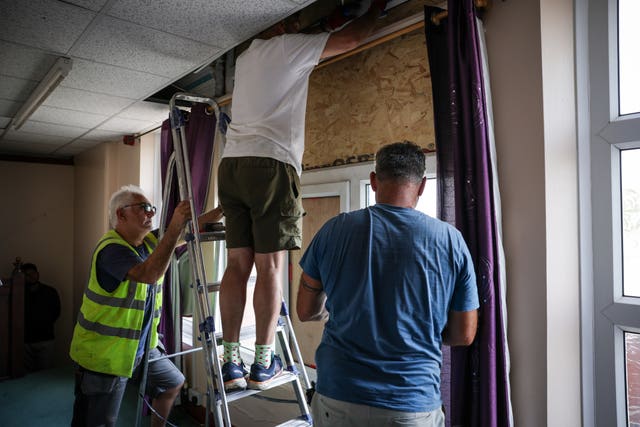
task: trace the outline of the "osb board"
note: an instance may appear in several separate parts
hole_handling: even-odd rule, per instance
[[[308,98],[305,135],[306,141],[302,167],[306,170],[371,160],[379,147],[387,143],[409,139],[427,150],[435,150],[431,86],[424,30],[417,30],[410,33],[314,71],[311,75]]]

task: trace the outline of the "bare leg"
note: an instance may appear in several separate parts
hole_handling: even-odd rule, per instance
[[[173,404],[181,389],[183,384],[181,384],[174,388],[167,390],[152,401],[152,408],[163,418],[160,418],[154,413],[151,420],[151,427],[165,427],[165,421],[168,417],[173,406]]]
[[[255,253],[255,261],[257,273],[257,277],[253,302],[256,319],[256,345],[262,345],[274,343],[276,324],[279,314],[282,301],[282,277],[284,265],[284,259],[285,251],[281,251],[270,253]]]
[[[247,281],[251,272],[254,260],[253,248],[246,247],[228,249],[227,266],[221,282],[220,293],[220,309],[223,333],[223,340],[230,342],[239,342],[239,337],[246,300],[246,293]]]

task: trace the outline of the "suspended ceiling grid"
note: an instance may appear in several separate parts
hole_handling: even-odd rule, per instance
[[[210,63],[227,51],[283,18],[312,3],[307,0],[5,0],[0,0],[0,135],[0,154],[67,159],[102,142],[122,140],[123,135],[139,134],[158,126],[168,116],[168,106],[144,100],[176,81]],[[73,66],[68,75],[18,131],[8,128],[10,121],[59,56],[72,58]]]

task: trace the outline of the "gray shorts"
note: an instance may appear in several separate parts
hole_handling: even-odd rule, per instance
[[[444,413],[441,408],[428,412],[404,412],[341,401],[329,398],[316,392],[313,397],[311,407],[314,427],[355,427],[366,426],[370,427],[383,426],[422,427],[445,427],[445,421]]]
[[[121,403],[129,378],[110,375],[90,371],[77,366],[75,376],[75,399],[73,412],[72,427],[81,426],[115,426],[117,421]],[[185,377],[169,359],[162,359],[149,364],[146,393],[154,399],[165,391],[176,387],[184,383]],[[142,373],[142,363],[138,363],[131,379],[132,384],[139,385]],[[162,355],[158,349],[154,349],[150,351],[149,360],[156,359]]]

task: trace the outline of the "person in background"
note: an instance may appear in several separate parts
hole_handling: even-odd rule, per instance
[[[25,352],[24,364],[26,372],[32,372],[53,367],[55,350],[55,336],[54,331],[55,321],[59,318],[61,309],[59,295],[55,288],[40,282],[40,276],[36,265],[32,263],[25,263],[20,267],[25,276],[24,322]]]
[[[317,388],[312,400],[313,426],[406,426],[443,427],[445,422],[440,394],[441,345],[469,345],[474,339],[477,323],[478,294],[473,262],[460,232],[446,223],[414,210],[425,185],[425,158],[420,146],[405,141],[384,146],[377,152],[375,171],[369,175],[376,202],[374,206],[340,215],[329,220],[316,234],[300,262],[302,269],[296,309],[301,322],[328,319],[316,354]]]
[[[385,6],[385,1],[369,1],[355,13],[351,22],[338,31],[315,34],[293,34],[300,28],[297,21],[284,21],[264,32],[236,60],[231,118],[226,135],[226,143],[219,168],[219,197],[226,219],[227,266],[221,282],[220,301],[224,351],[222,372],[226,390],[249,388],[265,389],[282,370],[282,361],[274,352],[275,330],[282,303],[282,279],[286,250],[300,249],[302,210],[299,178],[304,147],[305,115],[309,76],[320,60],[355,48],[368,36]],[[246,301],[247,283],[254,263],[257,275],[253,303],[256,320],[255,359],[251,366],[247,385],[245,367],[240,354],[240,331]],[[350,17],[330,20],[333,25],[344,24]]]
[[[72,426],[115,426],[126,385],[129,380],[139,381],[142,368],[142,360],[148,340],[150,360],[162,356],[157,329],[162,308],[162,281],[172,255],[191,216],[190,201],[181,201],[175,208],[170,222],[161,239],[157,238],[157,230],[152,231],[152,219],[157,211],[138,186],[128,185],[112,194],[108,208],[110,230],[100,238],[92,256],[90,276],[74,331],[69,354],[76,364],[75,381],[75,397]],[[164,426],[176,398],[185,380],[183,375],[170,360],[165,358],[149,364],[146,393],[152,397],[152,414],[151,426]],[[198,227],[207,222],[215,222],[222,216],[221,209],[215,209],[198,217]],[[154,286],[156,290],[155,306],[151,307]]]

